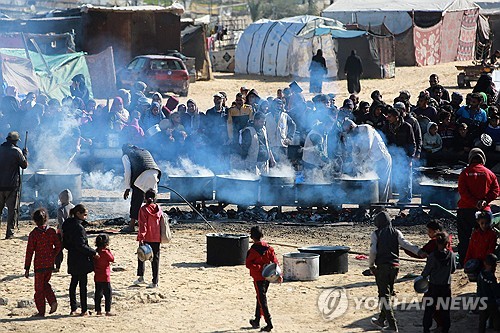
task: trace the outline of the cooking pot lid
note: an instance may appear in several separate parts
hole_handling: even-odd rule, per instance
[[[244,181],[257,181],[259,180],[259,176],[255,175],[252,176],[248,175],[240,175],[242,176],[234,175],[217,175],[216,178],[219,178],[227,180]]]
[[[299,248],[298,250],[301,251],[315,251],[334,252],[346,252],[350,251],[350,248],[346,246],[322,246],[316,245],[318,246],[312,246]]]
[[[233,234],[215,233],[210,233],[205,235],[208,237],[215,238],[229,238],[234,239],[249,238],[249,236],[244,234]]]

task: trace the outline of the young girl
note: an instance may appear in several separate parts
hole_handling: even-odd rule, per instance
[[[87,305],[87,274],[93,271],[93,262],[92,258],[99,259],[99,254],[89,246],[86,232],[82,224],[86,224],[87,210],[84,205],[79,204],[70,210],[70,217],[64,223],[62,227],[63,231],[63,242],[64,246],[68,251],[68,256],[67,260],[68,272],[71,276],[69,291],[71,312],[70,315],[77,315],[76,288],[79,284],[80,292],[81,316],[89,315]]]
[[[101,300],[104,294],[105,300],[105,308],[106,316],[114,316],[111,312],[112,292],[110,281],[110,263],[114,261],[114,257],[109,248],[109,236],[106,234],[99,234],[96,238],[95,243],[97,248],[96,251],[99,255],[100,258],[94,259],[94,265],[95,297],[94,296],[95,303],[95,308],[97,315],[102,315],[101,306]]]
[[[61,251],[61,243],[54,229],[47,226],[48,214],[45,208],[40,208],[34,212],[33,219],[37,226],[29,234],[25,260],[25,277],[29,278],[29,272],[33,254],[35,254],[34,264],[35,274],[35,293],[34,298],[38,313],[34,315],[40,317],[45,317],[45,299],[49,303],[50,307],[49,313],[54,313],[57,308],[57,300],[49,282],[51,277],[53,267],[56,255]]]
[[[445,333],[449,332],[450,326],[450,313],[449,306],[451,302],[451,274],[456,270],[455,255],[448,250],[449,240],[449,236],[444,232],[440,232],[435,235],[437,245],[437,249],[429,255],[424,269],[421,275],[425,277],[429,277],[429,288],[423,297],[428,299],[424,312],[423,323],[424,332],[430,332],[430,328],[432,324],[433,317],[437,304],[448,304],[448,306],[441,307],[439,311],[440,315],[441,331]]]
[[[476,213],[476,220],[479,227],[473,232],[471,236],[466,254],[464,263],[466,263],[472,259],[479,259],[482,263],[485,259],[487,255],[494,252],[496,247],[497,237],[495,231],[491,227],[491,213],[487,211],[481,211]]]
[[[137,241],[139,241],[139,245],[148,244],[151,246],[153,253],[152,267],[153,277],[152,282],[147,288],[158,288],[158,282],[159,266],[161,237],[160,222],[163,217],[163,213],[160,207],[155,203],[156,199],[156,192],[150,188],[145,194],[146,204],[141,207],[139,213],[139,228],[137,237]],[[138,261],[138,267],[137,271],[138,279],[133,283],[137,285],[143,283],[144,283],[144,277],[145,263],[139,260]]]

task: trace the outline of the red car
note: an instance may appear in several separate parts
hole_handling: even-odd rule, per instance
[[[136,81],[142,81],[147,84],[149,91],[155,91],[163,93],[172,92],[182,96],[187,96],[189,88],[189,74],[184,63],[181,59],[175,57],[159,55],[143,55],[134,58],[128,65],[117,73],[117,82],[120,87],[130,89]]]

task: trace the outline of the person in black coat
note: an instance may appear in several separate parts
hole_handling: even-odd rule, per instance
[[[71,276],[71,280],[69,290],[71,311],[70,315],[77,315],[76,290],[78,284],[80,288],[80,294],[81,312],[79,315],[84,316],[88,315],[87,300],[87,274],[93,271],[93,258],[100,258],[95,250],[89,246],[86,232],[84,227],[87,223],[85,219],[87,215],[87,209],[80,203],[70,210],[70,217],[62,224],[63,238],[63,245],[68,251],[67,262],[68,272]]]
[[[328,72],[325,58],[323,57],[323,53],[321,49],[317,49],[317,54],[313,56],[309,69],[310,73],[310,93],[322,93],[322,88],[323,78]]]
[[[357,94],[361,91],[360,78],[363,73],[363,67],[361,59],[356,53],[356,50],[352,50],[350,55],[347,59],[344,67],[344,71],[347,79],[348,90],[350,94]]]
[[[387,110],[387,122],[384,127],[383,130],[387,140],[387,145],[393,161],[392,176],[392,180],[399,194],[399,203],[410,203],[412,198],[412,160],[416,152],[416,145],[414,133],[411,125],[405,122],[400,111],[388,105]]]
[[[89,89],[87,87],[85,82],[85,78],[83,74],[76,74],[72,79],[72,83],[70,87],[70,90],[72,97],[77,97],[81,98],[86,104],[89,101],[90,97]]]

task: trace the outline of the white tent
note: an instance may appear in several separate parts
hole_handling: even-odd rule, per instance
[[[334,20],[318,17],[305,15],[277,20],[262,19],[251,24],[244,31],[237,45],[235,56],[235,73],[268,75],[266,76],[284,76],[293,75],[308,76],[308,69],[313,53],[319,48],[323,48],[323,54],[327,62],[329,77],[336,76],[337,70],[331,35],[323,35],[305,39],[301,45],[303,52],[298,52],[297,48],[292,48],[296,36],[322,26],[342,29],[342,24]]]

